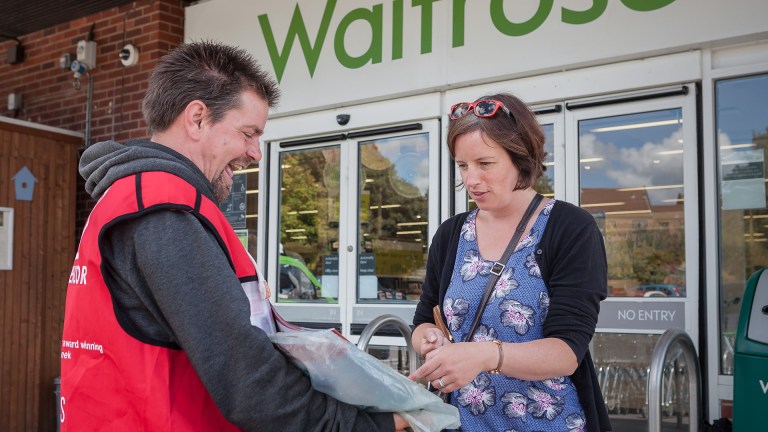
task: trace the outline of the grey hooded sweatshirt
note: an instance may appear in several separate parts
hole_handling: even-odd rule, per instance
[[[118,322],[129,334],[147,343],[184,351],[224,416],[244,431],[392,431],[395,427],[390,413],[367,413],[312,389],[309,380],[274,347],[264,332],[250,324],[249,302],[223,251],[214,236],[190,213],[160,210],[116,224],[103,234],[102,250],[104,278],[111,293]],[[86,181],[86,191],[97,199],[117,179],[140,172],[165,171],[185,179],[210,199],[215,200],[211,183],[191,161],[172,149],[150,141],[130,140],[123,145],[113,141],[97,143],[87,148],[80,159],[79,171]]]

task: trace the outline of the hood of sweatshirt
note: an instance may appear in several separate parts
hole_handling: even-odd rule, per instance
[[[178,176],[189,182],[209,198],[215,201],[212,185],[202,172],[193,162],[169,147],[146,140],[129,140],[123,144],[113,141],[106,141],[93,144],[84,151],[79,162],[79,172],[86,182],[85,189],[93,198],[98,198],[118,179],[141,172],[156,171],[167,172]]]

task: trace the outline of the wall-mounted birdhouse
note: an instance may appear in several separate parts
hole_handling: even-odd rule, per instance
[[[32,201],[35,184],[37,180],[25,165],[20,171],[15,174],[12,178],[15,184],[16,199],[22,201]]]

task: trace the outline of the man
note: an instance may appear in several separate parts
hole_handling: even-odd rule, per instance
[[[216,204],[228,196],[234,172],[262,159],[259,143],[270,109],[280,97],[277,85],[244,50],[210,42],[184,44],[159,61],[142,105],[152,141],[102,142],[89,147],[81,156],[80,171],[86,181],[86,190],[99,200],[92,211],[83,232],[68,289],[62,348],[61,417],[62,431],[219,431],[240,430],[322,431],[388,431],[407,427],[399,416],[388,413],[366,413],[313,390],[308,379],[273,347],[265,333],[250,323],[249,295],[258,294],[256,269]]]

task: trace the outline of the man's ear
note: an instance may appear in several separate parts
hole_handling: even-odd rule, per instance
[[[202,133],[203,121],[205,120],[207,112],[207,107],[201,100],[194,100],[188,104],[182,113],[184,127],[187,134],[191,138],[195,140],[199,139]]]

